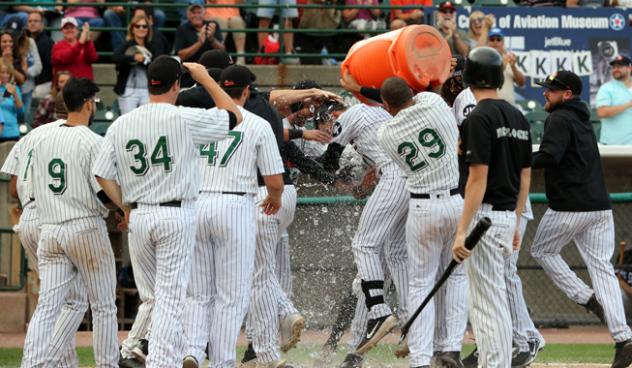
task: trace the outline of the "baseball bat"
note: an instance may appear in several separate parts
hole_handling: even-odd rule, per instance
[[[428,295],[402,328],[401,332],[400,343],[404,340],[412,324],[434,295],[441,287],[449,277],[458,263],[456,260],[452,260],[440,278],[433,287]],[[472,250],[480,240],[484,234],[489,228],[491,225],[491,220],[487,217],[482,217],[465,240],[465,246],[468,250]]]

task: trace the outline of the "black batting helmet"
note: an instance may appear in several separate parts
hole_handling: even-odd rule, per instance
[[[463,81],[469,86],[480,88],[486,88],[490,89],[499,88],[503,85],[504,81],[503,68],[503,58],[498,51],[489,47],[477,47],[470,52],[466,61],[463,74]]]

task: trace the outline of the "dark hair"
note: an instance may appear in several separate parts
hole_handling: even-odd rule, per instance
[[[80,112],[85,102],[93,98],[99,90],[98,86],[91,80],[84,78],[75,78],[73,77],[67,81],[62,91],[64,102],[67,108],[68,112]]]
[[[322,89],[322,88],[319,83],[316,82],[312,80],[306,79],[307,80],[302,80],[298,82],[293,85],[292,89],[297,90],[302,90],[314,88],[318,89]]]
[[[153,7],[144,5],[140,5],[133,8],[131,13],[132,15],[133,16],[136,11],[139,10],[144,12],[146,17],[149,18],[153,18],[154,16],[154,11]]]
[[[223,88],[224,91],[233,99],[237,99],[241,98],[241,96],[246,87],[249,87],[247,86],[240,86],[242,87],[237,87]]]
[[[380,90],[381,97],[383,101],[388,103],[391,107],[397,109],[403,106],[413,98],[413,94],[411,89],[406,83],[403,79],[396,77],[391,77],[384,81]]]

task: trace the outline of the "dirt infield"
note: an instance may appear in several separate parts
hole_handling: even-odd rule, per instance
[[[597,344],[611,344],[612,340],[608,331],[605,327],[599,326],[597,327],[574,327],[567,329],[542,329],[541,332],[544,336],[547,343],[554,344],[572,344],[576,343]],[[23,345],[25,333],[18,333],[16,334],[0,334],[0,348],[19,348]],[[301,342],[307,344],[317,344],[324,343],[328,336],[328,332],[324,331],[306,331],[301,338]],[[77,335],[77,346],[92,346],[92,336],[91,332],[80,331]],[[384,340],[385,343],[396,344],[398,339],[398,335],[394,333],[388,336]],[[464,343],[473,343],[472,335],[467,335],[464,339]],[[118,335],[121,342],[126,336],[127,331],[120,331]],[[239,340],[239,344],[245,345],[245,339],[242,333]],[[343,342],[347,340],[347,334],[342,339]]]

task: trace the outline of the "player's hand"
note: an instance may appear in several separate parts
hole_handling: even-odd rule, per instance
[[[521,234],[519,228],[517,227],[514,232],[513,240],[512,243],[513,249],[514,251],[518,251],[520,250],[521,240]]]
[[[348,70],[345,70],[341,79],[340,78],[340,83],[343,88],[348,91],[351,92],[359,93],[361,88],[361,87],[355,79],[350,73]]]
[[[471,251],[465,247],[465,235],[457,235],[457,236],[453,245],[452,250],[453,255],[453,259],[460,263],[462,262],[471,255]]]
[[[206,69],[203,65],[196,63],[190,62],[186,62],[182,64],[187,70],[193,79],[197,82],[201,84],[208,80],[214,81],[213,80],[208,73]]]
[[[265,215],[273,215],[277,213],[281,207],[282,202],[281,201],[281,196],[275,197],[269,195],[261,202],[260,207],[262,208]]]
[[[303,133],[303,139],[306,140],[310,141],[314,141],[325,144],[329,143],[331,139],[331,135],[326,132],[322,131],[318,129],[314,129],[310,130],[304,130]]]

